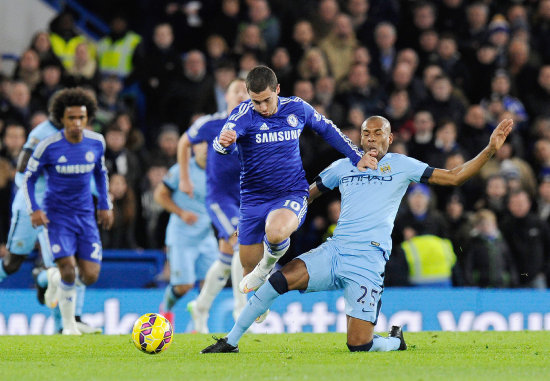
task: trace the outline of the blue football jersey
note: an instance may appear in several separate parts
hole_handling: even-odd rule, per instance
[[[70,143],[65,137],[63,130],[45,139],[39,143],[28,163],[22,188],[26,200],[29,213],[41,208],[37,203],[35,193],[35,185],[37,180],[43,172],[47,175],[46,188],[43,205],[46,214],[57,214],[67,216],[78,214],[93,214],[94,208],[90,183],[92,176],[95,180],[98,193],[98,209],[104,210],[113,209],[108,196],[108,185],[107,170],[104,163],[105,142],[102,135],[88,130],[84,130],[82,142],[76,143]]]
[[[198,244],[208,235],[213,233],[210,219],[207,214],[205,201],[206,189],[206,177],[205,170],[200,167],[196,162],[194,158],[191,158],[189,165],[190,178],[194,184],[193,199],[178,189],[179,179],[179,164],[175,164],[164,177],[163,182],[172,192],[172,199],[178,207],[184,210],[189,211],[197,215],[198,219],[194,224],[190,225],[186,223],[178,216],[172,213],[170,217],[166,232],[166,238],[165,243],[168,245],[180,244],[193,245]]]
[[[228,116],[227,112],[221,112],[199,118],[189,129],[187,133],[189,139],[192,144],[196,144],[202,142],[208,142],[208,150],[206,168],[206,202],[210,204],[221,198],[227,198],[232,199],[238,204],[240,201],[240,161],[236,152],[229,155],[222,155],[214,150],[212,143],[214,139],[220,132]]]
[[[299,138],[303,130],[307,126],[313,129],[335,148],[348,157],[354,165],[361,159],[363,153],[329,120],[315,111],[308,103],[297,97],[279,97],[277,113],[269,117],[264,117],[255,111],[251,100],[245,101],[233,110],[223,129],[231,129],[237,132],[237,143],[241,164],[241,203],[257,204],[282,197],[290,193],[308,195],[308,185],[302,163],[299,147]],[[213,143],[214,149],[221,153],[228,153],[235,150],[235,145],[224,148],[220,144],[217,136]]]
[[[388,257],[392,247],[391,234],[398,209],[402,198],[411,182],[427,182],[433,171],[427,164],[406,156],[394,153],[388,153],[379,161],[377,170],[369,169],[365,172],[361,172],[347,159],[338,160],[321,172],[316,181],[318,187],[322,192],[339,186],[342,202],[340,216],[332,239],[342,248],[360,251],[366,250],[371,246],[379,247],[387,251]]]

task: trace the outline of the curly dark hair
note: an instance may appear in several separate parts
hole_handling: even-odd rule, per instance
[[[80,87],[76,87],[74,88],[66,88],[55,93],[50,101],[49,108],[50,118],[55,125],[62,127],[61,119],[63,118],[66,108],[73,106],[85,106],[87,111],[88,120],[93,119],[97,110],[97,103],[94,94],[90,91]]]

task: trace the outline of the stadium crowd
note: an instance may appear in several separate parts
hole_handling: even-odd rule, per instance
[[[176,159],[178,137],[200,116],[227,109],[223,95],[232,79],[244,76],[259,63],[270,66],[277,75],[283,96],[299,96],[332,121],[359,146],[360,126],[368,116],[381,115],[390,120],[395,140],[389,150],[410,155],[435,167],[452,168],[470,159],[484,147],[498,121],[512,117],[516,127],[509,140],[476,178],[453,190],[417,184],[411,187],[398,215],[393,234],[393,253],[387,267],[386,285],[426,285],[431,278],[444,276],[455,286],[546,288],[550,273],[550,0],[467,1],[463,0],[405,1],[389,0],[278,0],[164,1],[152,11],[115,1],[94,11],[109,17],[110,34],[94,42],[77,30],[72,12],[62,12],[51,21],[49,30],[37,32],[21,55],[13,73],[0,72],[0,244],[7,241],[16,162],[29,130],[46,119],[49,96],[63,87],[81,86],[94,90],[100,107],[90,128],[104,135],[107,147],[105,157],[110,176],[110,189],[115,215],[113,230],[102,233],[103,248],[162,248],[168,216],[153,199],[153,191]],[[337,193],[310,208],[305,225],[295,234],[289,258],[309,250],[330,236],[340,213]],[[304,166],[309,181],[341,155],[310,130],[304,130],[300,143]]]

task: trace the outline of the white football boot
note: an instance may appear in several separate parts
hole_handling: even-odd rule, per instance
[[[209,333],[208,325],[207,324],[209,315],[207,311],[201,311],[198,307],[197,309],[196,300],[192,300],[194,301],[189,302],[187,306],[187,310],[188,310],[192,318],[194,325],[195,330],[199,333],[203,333],[205,334]]]

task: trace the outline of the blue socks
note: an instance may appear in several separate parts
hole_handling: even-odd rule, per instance
[[[244,308],[232,329],[227,336],[227,341],[230,345],[237,346],[239,340],[246,331],[255,320],[255,319],[266,311],[280,294],[275,289],[269,281],[268,281],[258,289],[254,295],[249,299],[245,308]]]

